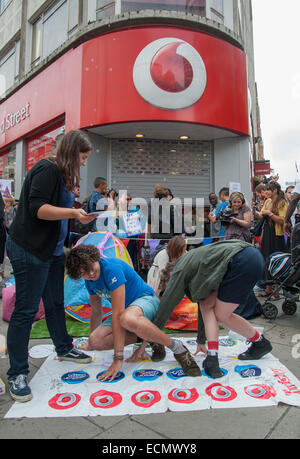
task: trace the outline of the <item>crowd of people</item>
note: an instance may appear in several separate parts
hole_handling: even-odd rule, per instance
[[[46,322],[59,359],[81,363],[91,363],[91,358],[87,351],[94,349],[114,349],[113,363],[102,376],[102,380],[113,380],[123,365],[125,345],[139,341],[141,345],[127,361],[134,361],[144,356],[146,343],[152,344],[152,361],[161,361],[165,355],[165,345],[171,350],[187,375],[195,377],[201,376],[201,371],[196,361],[182,342],[165,334],[162,329],[176,305],[186,296],[193,302],[198,304],[198,333],[196,354],[202,351],[205,355],[203,366],[206,373],[214,379],[222,376],[218,358],[218,345],[219,323],[246,337],[251,344],[247,351],[237,356],[241,360],[259,359],[272,350],[272,344],[252,326],[245,316],[236,313],[239,308],[249,309],[253,296],[253,288],[266,277],[266,259],[274,251],[287,251],[291,227],[300,197],[300,188],[282,190],[277,180],[257,186],[252,208],[240,191],[229,194],[229,189],[223,186],[218,197],[213,193],[208,196],[212,208],[208,215],[213,244],[201,244],[192,251],[187,248],[185,221],[170,189],[160,184],[155,185],[152,204],[158,204],[157,221],[151,210],[146,219],[138,205],[131,208],[132,198],[126,193],[119,197],[115,190],[108,190],[106,177],[95,177],[93,193],[80,204],[80,167],[85,166],[93,148],[88,136],[80,131],[71,131],[62,137],[55,154],[41,160],[28,172],[23,185],[16,214],[11,211],[12,202],[2,205],[1,216],[3,222],[7,219],[8,234],[2,223],[7,253],[13,269],[16,287],[16,299],[7,334],[7,345],[10,362],[8,373],[9,392],[14,399],[24,403],[33,397],[27,381],[29,334],[42,297],[44,303]],[[147,239],[144,234],[131,238],[120,216],[129,211],[137,212],[140,220],[149,225],[148,240],[155,243],[149,270],[144,278],[133,263],[133,268],[121,260],[103,258],[95,246],[74,244],[82,234],[99,229],[99,220],[106,222],[113,211],[116,234],[127,239],[127,248],[133,259],[139,243],[145,251]],[[79,349],[73,346],[73,338],[67,333],[64,309],[64,278],[65,270],[72,279],[84,278],[90,297],[91,311],[89,340]],[[111,297],[112,317],[102,322],[102,295]],[[255,241],[253,234],[260,223],[260,234]],[[65,246],[71,247],[65,259]],[[169,201],[168,212],[163,211]],[[70,232],[77,236],[70,239]]]

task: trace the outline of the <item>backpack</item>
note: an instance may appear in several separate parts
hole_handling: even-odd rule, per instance
[[[92,231],[94,221],[90,222],[91,223],[85,224],[82,223],[78,220],[76,220],[75,223],[75,232],[85,235]],[[87,197],[86,202],[81,208],[87,213],[91,212],[90,211],[89,203],[92,195],[92,194]]]

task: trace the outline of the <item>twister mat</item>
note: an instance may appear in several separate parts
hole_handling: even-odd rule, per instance
[[[99,416],[107,416],[133,414],[162,413],[166,411],[184,411],[226,408],[238,408],[275,406],[280,402],[300,407],[300,381],[270,353],[259,361],[239,361],[235,357],[247,348],[246,343],[225,336],[219,338],[220,350],[220,365],[225,374],[222,378],[213,380],[203,373],[201,377],[193,378],[185,375],[169,350],[164,361],[157,363],[147,360],[134,363],[125,363],[113,382],[100,382],[97,378],[100,373],[106,370],[112,361],[113,351],[94,351],[88,352],[93,358],[92,363],[83,366],[70,362],[58,361],[55,352],[51,353],[30,382],[33,398],[30,402],[24,403],[15,402],[4,418],[33,417]],[[196,348],[196,340],[184,337],[180,338],[193,353]],[[201,369],[205,355],[201,354],[195,358]],[[134,346],[126,346],[125,351],[125,358],[130,356]]]

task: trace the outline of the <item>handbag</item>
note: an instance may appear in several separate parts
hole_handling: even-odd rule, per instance
[[[255,228],[250,229],[251,234],[257,237],[261,235],[263,226],[265,221],[265,216],[263,216],[259,221],[254,227]]]

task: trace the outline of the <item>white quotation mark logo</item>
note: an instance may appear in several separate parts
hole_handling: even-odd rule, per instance
[[[133,79],[135,87],[141,97],[151,104],[160,108],[174,110],[186,108],[197,102],[201,97],[205,91],[207,80],[207,75],[205,65],[200,55],[196,49],[188,43],[180,39],[174,38],[163,38],[150,43],[139,54],[135,62],[133,72]]]
[[[297,334],[292,337],[292,341],[293,345],[295,342],[295,345],[292,349],[292,357],[296,359],[300,358],[300,334]]]

